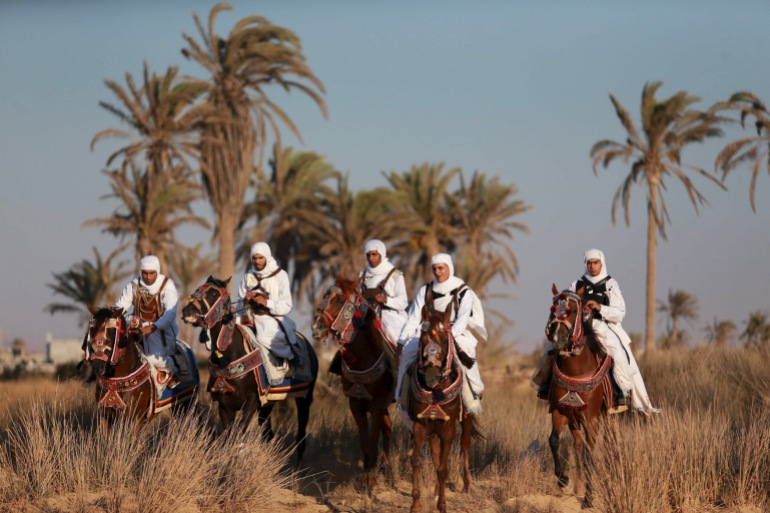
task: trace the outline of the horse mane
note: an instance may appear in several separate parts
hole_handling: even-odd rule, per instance
[[[344,276],[340,274],[336,279],[336,285],[339,286],[342,291],[347,294],[358,294],[358,279],[349,279]]]
[[[227,289],[226,288],[228,284],[229,280],[221,280],[211,275],[207,278],[206,283],[211,283],[217,286],[223,288]]]
[[[607,354],[606,350],[603,346],[598,340],[595,334],[594,330],[592,326],[592,317],[589,317],[587,321],[583,322],[583,326],[586,343],[591,351],[596,355],[602,358],[606,358]]]

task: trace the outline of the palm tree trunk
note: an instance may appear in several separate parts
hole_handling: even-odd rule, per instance
[[[655,308],[656,286],[656,249],[658,228],[655,214],[657,205],[657,190],[655,184],[650,183],[650,188],[648,206],[647,260],[646,292],[645,335],[645,349],[651,351],[656,351],[655,330]]]
[[[219,277],[222,281],[232,277],[234,273],[235,251],[235,234],[238,218],[226,212],[221,212],[218,216],[217,225],[218,229],[219,249]],[[228,287],[232,293],[232,281],[231,281]]]

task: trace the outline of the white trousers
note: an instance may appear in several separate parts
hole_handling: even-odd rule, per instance
[[[399,337],[402,328],[406,321],[407,317],[406,312],[400,311],[390,310],[383,308],[381,311],[381,321],[382,329],[385,335],[391,343],[395,344]]]
[[[277,357],[288,359],[292,359],[294,355],[291,346],[297,344],[295,333],[296,327],[294,321],[287,317],[280,319],[284,329],[281,329],[276,319],[268,315],[254,315],[253,320],[255,328],[257,341]],[[289,339],[285,336],[288,332]]]
[[[162,331],[158,330],[144,338],[143,343],[143,347],[148,361],[155,367],[160,370],[172,373],[176,373],[177,369],[172,357],[175,351],[176,334],[172,327],[168,327]],[[164,335],[166,343],[164,345]]]
[[[401,389],[404,377],[409,367],[417,360],[419,348],[419,337],[413,337],[405,343],[400,357],[399,366],[398,378],[395,396],[398,401],[401,396]],[[484,385],[481,379],[477,361],[471,368],[465,370],[472,392],[478,397],[484,390]],[[476,350],[477,340],[467,331],[455,339],[460,348],[471,358],[476,358]]]

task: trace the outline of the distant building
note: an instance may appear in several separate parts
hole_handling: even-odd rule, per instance
[[[56,365],[64,363],[76,363],[83,359],[82,340],[74,339],[54,339],[51,334],[47,334],[46,339],[46,356],[45,363]]]

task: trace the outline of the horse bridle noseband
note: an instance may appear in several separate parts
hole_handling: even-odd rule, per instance
[[[225,289],[214,284],[206,283],[197,289],[189,298],[187,304],[195,303],[200,313],[197,315],[196,322],[199,326],[208,331],[222,320],[227,315],[231,312],[229,295]],[[220,294],[217,300],[212,304],[209,303],[204,294],[209,288],[213,289]],[[200,305],[203,305],[207,310],[204,314]]]
[[[428,343],[424,345],[423,349],[419,355],[420,362],[417,367],[422,370],[426,363],[433,366],[441,368],[441,374],[442,378],[448,378],[451,374],[454,354],[453,353],[454,343],[450,325],[440,321],[435,327],[431,327],[430,321],[422,322],[421,333],[428,338]],[[445,331],[447,335],[447,355],[446,360],[442,363],[439,357],[442,351],[440,346],[435,339],[438,330]]]
[[[334,318],[327,310],[333,294],[342,295],[344,291],[338,286],[334,285],[329,288],[322,303],[317,310],[320,319],[324,321],[324,328],[326,328],[325,340],[330,335],[339,342],[343,346],[348,343],[353,339],[353,335],[357,330],[350,327],[354,318],[359,318],[366,314],[366,303],[363,297],[355,292],[348,295],[342,307]]]
[[[546,337],[550,339],[550,334],[552,327],[561,324],[567,328],[569,335],[570,349],[566,351],[562,350],[559,353],[568,356],[577,356],[582,352],[585,342],[583,335],[583,324],[590,316],[590,312],[585,312],[582,306],[582,299],[576,293],[569,291],[564,291],[554,297],[554,302],[550,309],[552,317],[549,321],[546,327]],[[573,313],[577,313],[574,326],[570,321],[569,318]],[[570,306],[574,303],[573,307]]]
[[[120,348],[119,343],[120,336],[126,333],[123,324],[123,318],[108,317],[103,323],[100,329],[92,339],[91,332],[94,327],[94,319],[90,319],[87,331],[85,348],[87,361],[100,360],[114,367],[119,363],[126,348]],[[107,337],[107,330],[114,329],[115,334],[111,341]],[[111,352],[109,356],[105,353],[109,350]]]

